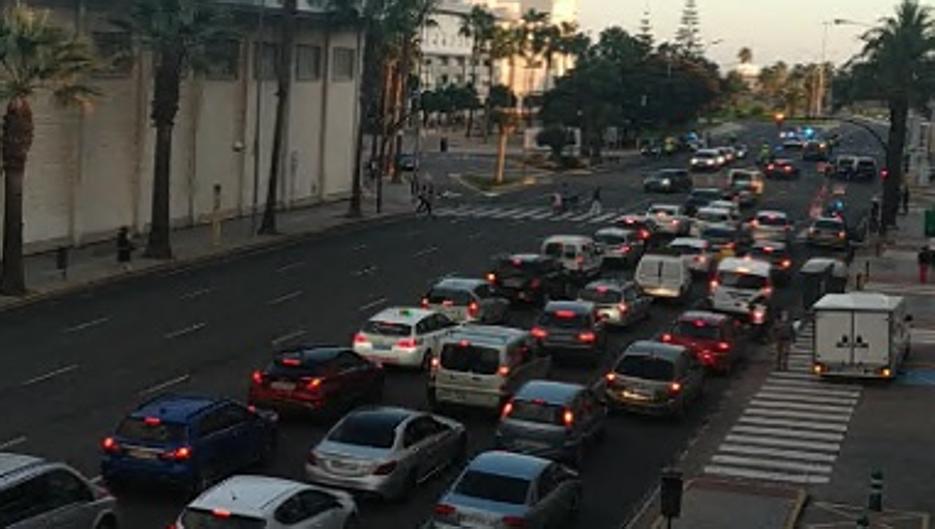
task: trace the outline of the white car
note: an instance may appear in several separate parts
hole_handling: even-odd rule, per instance
[[[694,153],[690,161],[690,165],[693,170],[717,170],[724,166],[727,161],[721,152],[717,149],[700,149]]]
[[[698,238],[677,238],[668,245],[669,248],[680,255],[692,272],[699,274],[710,274],[716,262],[716,257],[710,250],[708,241]]]
[[[189,504],[171,527],[175,529],[228,528],[301,529],[343,529],[353,523],[357,515],[356,503],[348,493],[284,479],[262,476],[243,475],[231,477],[204,492]]]
[[[739,223],[742,217],[739,206],[735,201],[729,200],[717,200],[709,203],[706,207],[715,208],[719,208],[727,210],[731,215],[730,222]]]
[[[754,325],[763,325],[766,321],[766,309],[773,292],[771,277],[771,265],[767,262],[750,259],[726,258],[719,263],[715,278],[711,280],[709,299],[712,309],[716,311],[745,317]]]
[[[354,351],[372,361],[385,365],[395,365],[429,370],[432,356],[440,351],[441,343],[458,325],[443,314],[432,310],[404,307],[386,308],[368,320],[354,337],[353,344]]]
[[[785,212],[773,210],[763,210],[758,212],[750,223],[750,229],[753,239],[758,241],[763,240],[770,240],[784,242],[790,242],[792,235],[792,223]]]
[[[734,220],[729,210],[719,207],[705,207],[699,209],[696,213],[691,227],[690,234],[694,237],[700,237],[700,235],[708,226],[719,224],[732,224]]]
[[[647,216],[655,219],[658,226],[657,232],[675,236],[687,234],[689,231],[691,222],[689,218],[685,216],[681,206],[668,204],[652,204],[647,211]]]

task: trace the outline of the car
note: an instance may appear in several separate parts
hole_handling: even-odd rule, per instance
[[[873,157],[862,156],[857,158],[852,179],[855,180],[859,180],[867,182],[871,182],[875,181],[879,173],[877,162]]]
[[[605,375],[602,383],[605,397],[610,408],[647,414],[680,416],[684,414],[688,405],[702,395],[705,377],[704,368],[686,347],[645,340],[640,340],[630,344]]]
[[[665,251],[660,251],[644,255],[639,264],[633,277],[642,292],[655,298],[672,299],[679,301],[685,301],[690,293],[692,284],[692,276],[690,268],[680,255]]]
[[[776,210],[762,210],[757,212],[749,225],[753,239],[757,241],[768,240],[768,241],[791,242],[792,234],[792,224],[788,216],[785,212]]]
[[[746,170],[733,170],[728,174],[727,189],[740,207],[750,207],[754,205],[762,195],[765,189],[765,181],[764,176],[758,169],[750,169]]]
[[[700,149],[695,152],[690,160],[690,168],[695,171],[717,171],[726,164],[726,160],[723,154],[718,149]]]
[[[768,163],[765,170],[765,175],[767,178],[780,179],[794,179],[800,177],[800,171],[799,169],[792,160],[780,158]]]
[[[502,451],[488,451],[477,455],[467,466],[435,506],[427,529],[501,529],[505,528],[546,529],[553,527],[573,527],[583,500],[583,485],[578,473],[557,462],[533,456]]]
[[[579,235],[553,235],[545,239],[542,243],[540,253],[558,260],[564,267],[569,277],[578,282],[586,281],[599,276],[603,265],[603,254],[597,244],[591,237]]]
[[[456,277],[448,277],[437,282],[423,297],[421,301],[421,307],[442,313],[451,320],[458,323],[469,322],[496,323],[505,321],[510,303],[508,299],[502,296],[483,279]]]
[[[698,238],[676,238],[668,246],[669,249],[678,253],[689,268],[691,272],[698,275],[707,277],[711,274],[716,264],[715,256],[710,250],[710,245],[708,241]]]
[[[602,251],[605,264],[615,264],[626,267],[635,266],[645,250],[645,241],[640,238],[637,231],[614,227],[607,227],[599,230],[594,234],[593,239]]]
[[[770,263],[772,279],[779,284],[785,285],[789,283],[792,277],[794,260],[789,247],[786,243],[775,241],[756,241],[747,253],[746,257]]]
[[[807,231],[807,244],[814,246],[822,246],[836,248],[846,248],[848,244],[847,229],[845,221],[839,217],[819,217],[813,221]]]
[[[838,179],[850,180],[854,176],[858,159],[857,156],[851,155],[838,155],[833,164],[833,173]]]
[[[772,315],[770,309],[772,297],[774,292],[770,264],[756,260],[739,258],[726,258],[719,263],[716,275],[710,282],[708,304],[715,311],[732,315],[745,323],[751,324],[757,331],[762,332],[767,329]]]
[[[716,148],[717,150],[725,160],[725,164],[729,164],[734,162],[736,158],[736,152],[734,148],[730,146],[724,146]]]
[[[739,205],[732,200],[723,199],[710,202],[707,207],[724,209],[730,213],[730,222],[739,224],[742,219],[742,214]]]
[[[708,206],[699,209],[695,214],[690,233],[694,237],[699,237],[702,232],[708,227],[712,225],[735,225],[734,217],[730,210],[719,207]]]
[[[799,150],[803,149],[806,142],[806,140],[796,135],[788,137],[783,141],[782,146],[783,150]]]
[[[467,435],[465,427],[455,420],[425,412],[396,407],[361,407],[347,414],[330,429],[323,439],[306,452],[305,477],[309,482],[322,486],[350,490],[376,496],[383,499],[399,500],[409,496],[415,488],[442,470],[465,460],[467,447]]]
[[[833,196],[827,200],[822,209],[822,216],[836,218],[845,219],[845,215],[847,211],[847,204],[844,196]]]
[[[156,397],[143,403],[121,420],[115,431],[101,441],[101,477],[111,491],[130,485],[165,485],[195,492],[203,491],[216,481],[271,458],[276,447],[278,416],[273,412],[252,408],[226,398],[169,394]]]
[[[443,314],[427,309],[407,307],[391,307],[381,311],[369,319],[353,337],[353,351],[376,364],[421,369],[426,372],[430,366],[431,359],[440,349],[441,342],[458,324],[450,320]]]
[[[640,147],[639,151],[642,156],[647,157],[658,157],[662,156],[664,150],[664,146],[656,140],[650,140],[645,143]]]
[[[693,184],[692,178],[687,170],[681,169],[662,169],[645,178],[643,182],[644,191],[649,192],[671,193],[680,191],[685,192],[691,191]]]
[[[380,364],[371,361],[348,348],[335,346],[299,346],[278,352],[267,366],[252,372],[247,401],[253,406],[285,412],[293,411],[325,416],[342,411],[364,402],[377,400],[381,397],[384,384],[384,373]],[[416,345],[415,339],[409,336],[407,343]]]
[[[116,529],[120,523],[116,510],[116,500],[108,491],[92,482],[68,465],[29,455],[6,452],[0,452],[0,526],[12,529],[64,528],[73,529]]]
[[[704,228],[700,234],[700,238],[708,242],[710,250],[714,253],[721,253],[726,250],[731,252],[735,255],[742,254],[752,242],[747,231],[739,228],[733,224],[713,224]]]
[[[699,208],[707,206],[711,201],[720,200],[724,198],[724,191],[717,188],[697,188],[693,190],[683,206],[682,210],[685,215],[694,215]]]
[[[645,215],[631,214],[627,214],[616,219],[615,224],[618,226],[635,232],[640,240],[644,242],[644,245],[648,246],[653,243],[659,231],[659,226],[655,219]]]
[[[828,161],[830,153],[830,146],[827,142],[819,140],[808,140],[802,147],[802,159],[806,161]]]
[[[749,188],[749,186],[738,185],[736,186],[727,188],[725,191],[725,199],[736,205],[739,209],[746,209],[754,206],[758,200],[758,195]]]
[[[578,292],[578,300],[593,303],[600,318],[608,325],[618,327],[624,327],[636,322],[649,318],[652,299],[642,294],[638,286],[633,282],[628,282],[606,279],[602,279],[588,284]]]
[[[734,146],[736,153],[736,159],[741,160],[746,159],[749,153],[749,147],[745,144],[738,144]]]
[[[530,332],[542,349],[556,359],[563,358],[578,360],[583,359],[592,365],[596,365],[604,355],[607,338],[605,325],[598,313],[597,308],[593,303],[581,301],[553,301],[546,305]]]
[[[598,400],[590,388],[580,384],[541,380],[533,380],[524,384],[504,406],[495,434],[495,445],[499,449],[566,462],[580,468],[589,444],[602,438],[605,432],[606,407]]]
[[[573,284],[560,261],[554,257],[537,254],[521,254],[497,255],[492,259],[493,263],[491,270],[486,274],[487,281],[494,286],[497,293],[513,303],[530,303],[542,305],[549,299],[567,298],[573,296]]]
[[[658,226],[658,232],[662,234],[678,236],[687,234],[690,229],[690,220],[684,213],[680,206],[671,204],[653,204],[648,208],[646,216],[655,218]]]
[[[738,322],[728,315],[706,311],[692,310],[680,315],[673,326],[659,337],[661,342],[686,347],[704,367],[714,371],[729,373],[740,359],[743,352],[740,340]]]
[[[414,154],[408,154],[405,153],[397,155],[396,162],[397,167],[400,171],[409,172],[413,172],[417,170],[419,164],[417,156]]]
[[[547,377],[551,370],[552,359],[538,344],[529,331],[504,327],[470,325],[460,329],[448,337],[442,347],[441,353],[433,363],[426,387],[428,403],[432,409],[439,409],[446,405],[467,406],[492,410],[499,413],[503,405],[522,384],[531,379]]]
[[[346,492],[327,489],[290,480],[266,476],[240,475],[229,478],[206,491],[189,503],[169,529],[235,528],[302,529],[342,529],[353,526],[357,519],[357,509],[354,499]]]

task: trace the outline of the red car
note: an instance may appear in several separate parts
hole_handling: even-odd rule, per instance
[[[326,414],[333,411],[343,411],[363,402],[378,400],[382,394],[384,382],[383,368],[349,349],[340,347],[300,347],[278,353],[266,368],[252,372],[248,401],[256,407],[286,411],[304,411],[319,414]]]
[[[690,350],[701,364],[710,369],[726,373],[730,371],[737,360],[740,352],[736,326],[736,322],[728,315],[704,311],[690,311],[682,314],[671,329],[661,336],[661,341],[665,343],[683,346]]]

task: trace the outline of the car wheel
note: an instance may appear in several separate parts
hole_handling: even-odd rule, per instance
[[[99,521],[95,526],[95,529],[118,529],[118,523],[116,519],[112,516],[106,516]]]

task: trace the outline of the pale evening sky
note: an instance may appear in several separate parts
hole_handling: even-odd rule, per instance
[[[781,59],[789,63],[818,61],[821,55],[822,23],[838,17],[866,24],[875,23],[880,17],[892,14],[898,0],[697,0],[702,32],[706,44],[718,39],[724,39],[722,43],[710,47],[707,55],[727,69],[737,64],[737,51],[744,46],[750,47],[754,54],[754,63],[760,65],[769,64]],[[644,9],[648,5],[657,42],[673,39],[685,0],[579,0],[579,20],[583,29],[596,36],[603,27],[618,25],[631,32],[636,32]],[[866,28],[852,26],[831,26],[828,31],[827,58],[839,65],[860,50],[859,36]],[[932,3],[923,1],[923,5]]]

